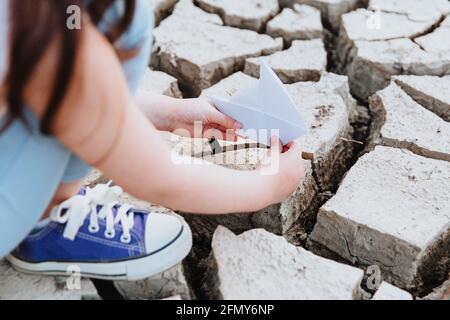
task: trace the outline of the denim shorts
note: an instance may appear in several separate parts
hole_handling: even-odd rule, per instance
[[[0,136],[0,258],[9,253],[32,229],[50,202],[59,184],[77,181],[86,176],[91,168],[67,149],[55,138],[42,135],[39,131],[38,121],[31,109],[25,107],[25,115],[29,128],[21,121],[16,121],[4,132]],[[122,64],[132,94],[136,91],[140,79],[149,63],[152,43],[152,31],[154,18],[148,0],[137,0],[136,11],[130,27],[114,45],[119,49],[139,49],[138,54]],[[98,27],[101,32],[106,30],[119,19],[123,12],[123,1],[117,1],[105,14]]]

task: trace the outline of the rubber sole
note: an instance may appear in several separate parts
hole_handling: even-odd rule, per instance
[[[16,270],[26,273],[43,275],[64,276],[69,276],[76,272],[80,271],[80,276],[90,278],[109,280],[123,280],[134,281],[150,277],[169,269],[179,263],[187,256],[191,249],[192,245],[192,234],[188,225],[184,223],[183,229],[178,236],[173,242],[163,249],[145,257],[116,262],[97,263],[57,262],[48,262],[32,263],[21,260],[11,255],[6,258]]]

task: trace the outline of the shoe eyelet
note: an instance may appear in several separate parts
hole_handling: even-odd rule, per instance
[[[104,236],[109,239],[111,239],[115,237],[115,230],[111,230],[113,231],[105,231]]]
[[[94,233],[93,234],[98,232],[100,228],[97,224],[97,226],[93,225],[89,225],[88,229],[90,233]]]
[[[122,243],[129,244],[131,241],[131,235],[127,235],[127,236],[123,234],[122,233],[120,240]]]

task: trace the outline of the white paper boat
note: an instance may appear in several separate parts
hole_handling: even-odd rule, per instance
[[[266,63],[262,62],[260,66],[260,78],[257,83],[240,91],[228,100],[217,97],[210,97],[220,111],[235,119],[243,124],[243,129],[249,138],[264,144],[269,145],[271,136],[278,130],[279,137],[284,145],[307,133],[308,131],[302,119],[286,89],[278,77]]]

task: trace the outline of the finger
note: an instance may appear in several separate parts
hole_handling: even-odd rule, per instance
[[[206,138],[210,139],[213,138],[221,140],[225,140],[225,133],[222,131],[218,129],[210,127],[210,128],[207,129],[203,131],[203,137]]]
[[[219,130],[222,134],[221,139],[234,142],[237,141],[238,137],[234,129],[227,129],[217,124],[209,124],[205,127],[206,129],[207,130],[212,129]]]
[[[279,152],[280,154],[282,151],[282,143],[280,141],[278,136],[272,136],[270,140],[270,144],[271,150],[275,151],[275,150]]]
[[[282,149],[282,153],[284,153],[288,151],[291,147],[292,146],[292,142],[287,143],[289,144],[284,145]]]
[[[227,129],[232,129],[237,130],[242,129],[243,125],[239,122],[232,118],[219,111],[219,110],[215,108],[212,114],[212,116],[210,120],[210,123],[214,123],[219,125]]]
[[[245,132],[243,133],[239,131],[238,131],[234,133],[238,136],[236,137],[246,140],[250,139],[249,138],[249,136],[245,134]]]
[[[243,124],[242,124],[238,121],[230,117],[223,113],[217,108],[212,99],[208,98],[206,100],[214,109],[213,113],[211,116],[210,122],[215,122],[225,128],[238,130],[243,128]]]
[[[183,137],[193,138],[193,130],[191,130],[184,128],[178,128],[170,132],[175,135],[177,135]]]

